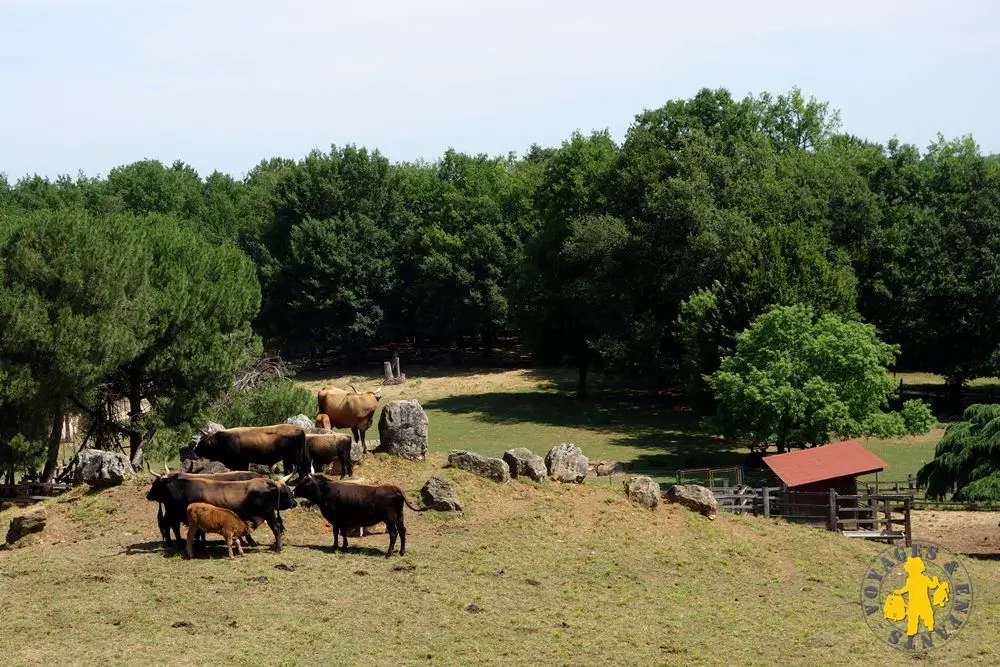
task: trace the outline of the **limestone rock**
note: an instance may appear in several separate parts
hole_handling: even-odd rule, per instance
[[[419,402],[413,399],[390,401],[383,409],[378,423],[379,445],[375,451],[387,453],[413,461],[420,461],[426,458],[428,435],[428,419]]]
[[[661,497],[660,485],[648,476],[633,476],[624,482],[626,495],[633,501],[651,509],[655,508],[660,503]]]
[[[454,483],[438,475],[431,476],[421,489],[421,495],[425,505],[439,511],[462,511],[462,505],[457,495]]]
[[[697,512],[710,519],[715,519],[718,511],[718,502],[710,490],[700,485],[672,485],[663,495],[664,499],[670,502],[678,503],[691,510]]]
[[[287,424],[293,424],[303,429],[306,434],[316,433],[318,429],[317,428],[314,420],[303,414],[300,414],[289,418],[284,422]]]
[[[211,474],[229,472],[229,470],[220,462],[201,459],[187,459],[182,462],[181,469],[184,473],[199,474]]]
[[[47,517],[44,511],[40,509],[36,509],[24,514],[16,517],[11,520],[6,538],[7,544],[13,544],[24,536],[33,533],[41,532],[46,525]]]
[[[511,478],[527,477],[535,481],[541,481],[546,478],[547,470],[545,461],[542,457],[532,453],[529,449],[521,447],[508,450],[503,454],[503,460],[508,464]]]
[[[86,483],[91,486],[99,488],[105,488],[120,485],[126,480],[134,477],[134,471],[128,458],[123,453],[91,449],[84,449],[79,452],[74,473],[74,484]]]
[[[502,458],[486,456],[465,450],[453,450],[449,453],[446,467],[458,468],[500,483],[510,481],[510,471],[507,463]]]
[[[563,482],[582,483],[589,471],[589,461],[579,448],[572,444],[560,443],[549,450],[545,458],[545,462],[549,477],[557,481]]]
[[[250,463],[248,467],[250,471],[269,476],[273,473],[273,465],[269,466],[264,464]]]

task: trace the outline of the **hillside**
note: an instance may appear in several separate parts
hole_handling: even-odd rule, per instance
[[[407,557],[385,560],[386,534],[353,540],[350,554],[329,553],[330,530],[315,511],[300,508],[284,513],[288,533],[282,554],[270,552],[270,532],[263,526],[256,535],[263,546],[230,563],[219,541],[210,545],[211,557],[188,561],[161,551],[153,504],[144,499],[148,478],[100,493],[75,492],[43,505],[50,516],[47,530],[17,548],[0,551],[0,648],[6,665],[89,664],[484,664],[908,664],[913,661],[875,637],[864,624],[859,607],[860,580],[869,561],[882,547],[775,520],[722,515],[715,522],[668,504],[651,512],[629,503],[616,487],[488,482],[459,471],[444,470],[457,483],[465,514],[406,512],[409,535]],[[977,596],[971,623],[957,639],[926,657],[929,664],[995,664],[998,656],[992,630],[1000,620],[998,563],[966,558]],[[419,487],[443,462],[437,453],[423,464],[373,456],[357,472],[368,482],[393,482],[417,499]],[[16,510],[0,514],[2,530]]]

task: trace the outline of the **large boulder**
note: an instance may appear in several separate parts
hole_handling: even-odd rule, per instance
[[[391,454],[413,461],[420,461],[426,458],[428,435],[428,419],[419,402],[413,399],[390,401],[383,409],[378,423],[379,445],[375,451]]]
[[[500,483],[510,481],[510,471],[507,463],[502,458],[486,456],[465,450],[452,450],[448,456],[446,467],[454,467]]]
[[[204,434],[210,434],[226,428],[222,425],[214,422],[207,422],[203,427],[194,433],[188,444],[180,449],[180,458],[182,461],[195,458],[192,452],[195,446]]]
[[[710,490],[700,485],[672,485],[663,495],[664,499],[670,502],[677,503],[710,519],[715,519],[718,511],[718,502]]]
[[[186,473],[197,474],[212,474],[228,472],[230,471],[220,462],[201,459],[187,459],[182,461],[181,470]]]
[[[545,457],[545,462],[549,477],[557,481],[564,482],[581,483],[587,477],[589,461],[579,448],[572,444],[560,443],[549,450]]]
[[[634,476],[626,480],[624,484],[626,494],[630,500],[643,505],[651,509],[655,508],[660,502],[661,496],[660,485],[648,476]]]
[[[126,480],[134,477],[134,471],[128,458],[123,453],[92,449],[84,449],[79,452],[77,459],[74,477],[74,484],[85,483],[93,487],[104,488],[120,485]]]
[[[425,505],[439,511],[462,511],[462,505],[457,495],[454,483],[438,475],[433,475],[424,485],[421,489],[421,495]]]
[[[13,544],[24,536],[33,533],[41,532],[45,526],[47,518],[45,512],[39,508],[22,515],[12,518],[6,537],[7,544]]]
[[[545,477],[547,473],[545,461],[542,457],[535,454],[526,448],[521,447],[508,450],[503,454],[503,460],[508,464],[511,478],[527,477],[535,481],[542,481]]]
[[[303,429],[304,432],[308,434],[316,433],[318,429],[317,428],[314,421],[304,414],[300,414],[286,419],[285,423],[289,424],[293,424]]]

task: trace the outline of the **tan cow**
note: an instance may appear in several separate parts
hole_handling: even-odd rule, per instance
[[[380,393],[371,391],[359,392],[351,385],[351,392],[334,387],[324,387],[317,393],[319,412],[315,423],[322,428],[351,428],[355,443],[360,440],[366,452],[365,431],[372,426],[373,418],[380,399]]]
[[[234,559],[233,544],[235,544],[240,555],[244,554],[239,538],[249,535],[256,527],[256,520],[243,521],[235,512],[200,501],[188,505],[187,512],[188,531],[187,536],[187,552],[188,558],[193,558],[193,547],[195,535],[201,530],[206,534],[213,533],[223,536],[227,547],[229,559]]]

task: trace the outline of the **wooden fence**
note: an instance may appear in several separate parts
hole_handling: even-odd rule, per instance
[[[51,483],[30,482],[10,485],[4,484],[0,485],[0,502],[10,502],[21,505],[29,504],[56,496],[71,490],[74,486],[69,483]]]
[[[788,521],[825,526],[828,530],[841,532],[848,537],[895,541],[901,539],[909,546],[912,538],[911,524],[912,494],[881,494],[869,493],[853,495],[839,494],[831,489],[828,493],[796,492],[783,487],[753,487],[713,488],[720,510],[758,516],[781,518]]]

